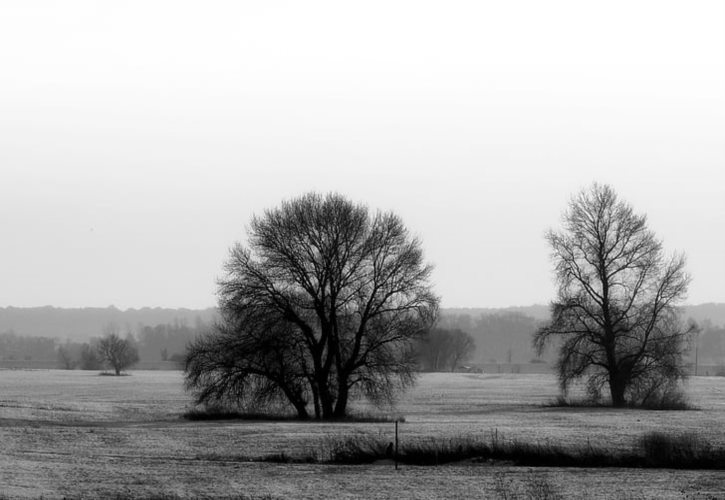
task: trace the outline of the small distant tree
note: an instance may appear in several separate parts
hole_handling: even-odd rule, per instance
[[[138,349],[127,339],[122,339],[115,333],[111,333],[99,341],[97,349],[100,358],[103,363],[114,369],[116,376],[120,375],[121,371],[131,366],[139,361]]]
[[[561,387],[564,391],[574,380],[586,378],[590,395],[596,400],[604,387],[609,389],[612,406],[622,407],[626,404],[651,405],[676,395],[677,384],[687,375],[683,357],[689,346],[690,337],[697,327],[681,321],[677,305],[685,297],[690,279],[685,270],[684,255],[665,256],[661,242],[647,226],[646,216],[636,214],[630,205],[619,200],[612,187],[595,184],[572,199],[563,217],[564,231],[549,231],[547,238],[552,248],[559,294],[551,309],[551,320],[535,334],[534,343],[540,354],[549,340],[557,339],[559,347],[557,367]]]

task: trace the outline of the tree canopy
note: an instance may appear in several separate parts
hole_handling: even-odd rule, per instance
[[[214,332],[191,344],[186,364],[186,385],[202,403],[268,404],[281,401],[291,404],[301,418],[308,418],[307,404],[312,403],[316,418],[337,418],[345,416],[350,398],[361,395],[376,403],[392,402],[397,391],[413,383],[415,363],[414,341],[427,331],[437,316],[438,300],[428,283],[432,267],[424,262],[420,240],[413,238],[398,216],[389,212],[371,213],[366,206],[352,202],[338,194],[323,195],[312,193],[290,200],[251,219],[247,247],[239,243],[232,247],[218,291],[222,320]]]
[[[595,184],[573,198],[563,216],[563,230],[549,232],[547,238],[551,246],[559,294],[551,309],[551,321],[536,332],[534,341],[540,353],[551,339],[558,339],[559,353],[557,368],[561,384],[564,391],[576,379],[587,378],[590,395],[597,396],[604,387],[608,386],[612,404],[620,407],[628,403],[647,404],[670,393],[675,383],[686,375],[683,356],[695,325],[685,325],[680,319],[677,306],[685,297],[690,279],[686,272],[684,255],[665,256],[662,243],[648,227],[646,216],[636,214],[630,205],[620,200],[610,186]]]

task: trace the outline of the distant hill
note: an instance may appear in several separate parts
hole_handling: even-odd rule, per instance
[[[700,322],[708,320],[714,325],[725,326],[725,304],[721,303],[707,303],[703,304],[685,307],[685,317],[688,317]]]
[[[549,319],[550,312],[548,306],[541,305],[501,308],[441,308],[440,326],[447,328],[458,328],[472,335],[476,343],[476,348],[472,361],[476,363],[505,363],[510,361],[514,363],[526,363],[537,357],[531,345],[532,335],[541,323]],[[684,319],[690,318],[702,324],[708,321],[715,326],[725,326],[725,304],[712,303],[684,307]],[[544,353],[544,359],[552,360],[554,355],[551,349]]]
[[[518,313],[539,320],[545,320],[549,318],[550,311],[548,305],[541,305],[538,304],[529,306],[515,306],[500,308],[441,308],[441,315],[468,315],[472,317],[478,317],[482,315],[491,315],[505,313]]]
[[[441,314],[446,315],[463,315],[467,314],[473,317],[496,314],[515,312],[528,316],[537,320],[548,320],[550,313],[549,306],[537,304],[529,306],[516,306],[501,308],[441,308]],[[703,304],[684,306],[684,317],[693,319],[699,322],[708,320],[714,325],[720,325],[725,326],[725,303],[707,303]]]
[[[86,341],[93,337],[101,336],[105,327],[110,324],[114,324],[124,331],[128,329],[136,331],[139,325],[153,326],[163,324],[185,323],[192,326],[198,322],[211,323],[216,316],[216,308],[195,310],[185,309],[146,308],[121,310],[112,306],[107,308],[58,308],[48,307],[22,308],[10,307],[0,308],[0,333],[12,332],[20,336],[48,337],[66,339],[77,341]]]

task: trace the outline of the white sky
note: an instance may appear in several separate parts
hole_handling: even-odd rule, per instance
[[[232,242],[243,241],[250,216],[306,191],[338,191],[375,209],[394,210],[423,241],[427,259],[435,265],[434,283],[446,306],[496,307],[549,302],[555,291],[544,231],[558,225],[569,196],[593,181],[608,182],[648,220],[669,251],[686,251],[693,280],[688,303],[725,302],[725,2],[719,1],[500,1],[221,2],[141,1],[103,2],[17,0],[0,3],[0,306],[208,307],[215,304],[215,283]]]

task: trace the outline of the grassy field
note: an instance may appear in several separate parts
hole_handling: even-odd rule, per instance
[[[251,460],[280,452],[288,456],[325,455],[335,440],[356,435],[393,440],[393,423],[318,423],[239,421],[189,422],[179,417],[190,407],[180,372],[135,371],[126,377],[104,377],[92,372],[51,370],[0,370],[0,497],[16,498],[197,498],[697,498],[725,498],[725,472],[637,469],[535,468],[466,463],[434,467],[405,466],[396,471],[390,463],[356,466],[260,463]],[[546,407],[558,395],[555,379],[546,375],[428,374],[387,414],[406,417],[400,425],[401,442],[498,434],[502,438],[575,446],[587,445],[626,450],[645,432],[696,433],[717,446],[725,446],[725,377],[695,377],[689,382],[688,393],[697,410],[680,412]],[[354,411],[372,414],[373,408],[357,406]]]

